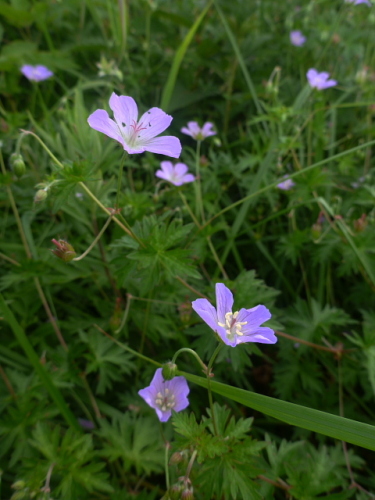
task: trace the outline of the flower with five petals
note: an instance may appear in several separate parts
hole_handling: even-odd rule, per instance
[[[260,325],[271,318],[271,314],[267,308],[263,305],[259,305],[249,309],[241,309],[233,313],[232,310],[234,300],[231,292],[223,283],[217,283],[215,288],[216,292],[216,301],[217,309],[214,308],[207,299],[198,299],[192,302],[192,307],[195,311],[219,336],[225,344],[234,347],[239,344],[249,342],[253,342],[273,344],[278,342],[273,330],[267,327],[261,327]]]
[[[155,137],[166,130],[173,118],[159,108],[154,107],[143,114],[138,121],[138,108],[133,98],[128,96],[119,96],[112,92],[109,105],[114,114],[114,120],[111,119],[106,111],[102,109],[97,110],[89,116],[88,121],[89,125],[94,129],[118,141],[126,151],[130,154],[142,153],[146,151],[173,157],[178,158],[181,152],[181,145],[179,139],[173,136],[169,136]]]

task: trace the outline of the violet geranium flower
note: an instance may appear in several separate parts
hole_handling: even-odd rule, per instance
[[[293,45],[298,47],[303,46],[306,41],[306,37],[304,36],[300,30],[294,30],[290,32],[290,41],[292,44]]]
[[[201,129],[197,122],[190,121],[192,122],[188,122],[187,127],[182,127],[181,132],[190,136],[197,141],[201,141],[210,136],[216,135],[216,132],[212,130],[213,124],[209,122],[205,123]]]
[[[119,96],[113,93],[108,103],[114,114],[114,120],[111,119],[106,111],[102,109],[97,110],[89,116],[88,121],[90,127],[118,141],[129,154],[143,153],[147,151],[177,158],[179,157],[182,149],[179,139],[173,136],[169,136],[155,137],[161,133],[169,126],[173,118],[159,108],[154,107],[143,114],[138,121],[138,108],[136,103],[132,97],[126,96]]]
[[[51,71],[46,67],[42,65],[38,65],[34,66],[30,65],[23,65],[20,70],[23,75],[28,79],[31,81],[35,81],[37,82],[45,80],[53,76],[53,72]]]
[[[323,90],[337,85],[337,81],[329,78],[329,73],[325,72],[319,73],[316,69],[312,68],[308,70],[306,75],[308,80],[309,85],[313,88],[315,88],[318,90]]]
[[[189,388],[186,379],[182,376],[177,376],[170,380],[164,380],[162,373],[162,368],[158,368],[155,373],[150,385],[147,387],[139,391],[138,393],[146,402],[150,407],[154,408],[160,421],[165,423],[169,419],[173,410],[177,412],[184,410],[189,404],[188,398]]]
[[[273,344],[278,342],[273,330],[267,327],[260,327],[261,324],[270,319],[271,315],[268,309],[263,304],[250,309],[242,309],[233,313],[232,308],[234,300],[231,292],[223,283],[217,283],[215,288],[217,309],[215,309],[207,299],[198,299],[192,302],[192,307],[195,311],[220,337],[225,344],[234,347],[239,344],[249,342],[255,342]]]
[[[371,2],[368,0],[345,0],[346,3],[351,3],[355,5],[364,4],[371,6]]]
[[[156,171],[155,176],[168,181],[176,186],[180,186],[186,183],[193,182],[195,179],[195,175],[188,173],[188,167],[183,163],[177,163],[174,167],[171,161],[164,161],[160,163],[161,169]]]
[[[280,182],[282,183],[277,184],[277,187],[282,190],[286,190],[285,191],[289,190],[295,186],[295,184],[293,180],[289,178],[284,181]],[[286,177],[288,176],[283,176]]]

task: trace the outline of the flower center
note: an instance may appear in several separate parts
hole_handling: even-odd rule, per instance
[[[158,392],[155,400],[155,404],[163,411],[166,411],[172,409],[176,404],[175,399],[175,395],[170,393],[170,391],[167,387],[164,391],[164,394],[160,392]]]
[[[232,313],[233,312],[229,312],[225,314],[225,324],[218,321],[218,325],[225,328],[225,329],[228,339],[232,339],[236,335],[243,336],[242,327],[242,326],[247,324],[247,322],[240,322],[236,319],[239,313],[237,310],[236,312]]]
[[[141,130],[144,130],[148,128],[146,127],[142,127],[143,123],[144,122],[139,123],[136,123],[133,119],[133,124],[129,125],[133,128],[133,132],[132,130],[129,140],[129,143],[133,145],[137,142],[138,134]]]

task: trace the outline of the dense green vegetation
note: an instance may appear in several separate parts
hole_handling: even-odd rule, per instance
[[[375,99],[375,6],[341,0],[211,0],[12,0],[0,2],[0,470],[0,497],[7,500],[250,499],[374,499],[375,403],[375,173],[373,160]],[[139,154],[123,151],[141,136],[125,136],[129,128],[143,136],[146,125],[120,119],[125,146],[88,125],[88,117],[98,109],[110,111],[111,93],[133,97],[141,114],[156,106],[174,118],[164,134],[180,139],[182,147],[180,159],[147,151]],[[276,332],[277,343],[248,342],[231,347],[228,338],[239,339],[250,323],[230,314],[217,322],[219,338],[197,313],[197,301],[207,299],[216,307],[215,285],[221,282],[233,292],[236,311],[264,305],[273,316],[264,326]],[[177,365],[171,376],[185,377],[189,385],[189,406],[161,423],[154,408],[159,404],[161,415],[182,398],[173,391],[180,378],[166,382],[176,400],[153,394],[153,408],[137,392],[150,386],[156,369],[172,359]],[[196,180],[176,185],[155,175],[165,161],[185,163]],[[215,134],[198,141],[180,131],[189,122],[212,123]],[[305,76],[312,67],[336,81],[329,89],[312,82]],[[29,66],[42,65],[53,73],[49,75]],[[292,44],[290,32],[301,31]]]

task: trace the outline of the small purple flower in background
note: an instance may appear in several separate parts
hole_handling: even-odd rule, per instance
[[[325,72],[319,73],[316,69],[312,68],[308,70],[306,75],[310,86],[319,90],[328,89],[326,88],[332,87],[337,85],[337,81],[333,79],[329,80],[329,73]]]
[[[236,312],[232,313],[232,309],[234,300],[231,292],[223,283],[217,283],[215,288],[217,309],[215,309],[207,299],[198,299],[192,302],[192,307],[195,311],[220,337],[225,344],[234,347],[240,343],[251,342],[255,342],[273,344],[278,342],[273,330],[267,327],[260,327],[260,325],[271,318],[271,314],[267,308],[262,304],[250,309],[243,308]]]
[[[95,424],[90,420],[85,419],[81,418],[78,418],[78,422],[80,426],[84,429],[86,429],[90,430],[95,429]]]
[[[346,3],[351,3],[355,5],[364,4],[371,6],[371,2],[368,0],[345,0]]]
[[[289,190],[295,186],[295,184],[292,179],[289,178],[284,181],[278,184],[277,187],[282,190]],[[286,177],[288,176],[283,176]]]
[[[166,180],[170,182],[176,186],[180,186],[186,183],[193,182],[195,179],[195,175],[188,173],[188,166],[182,163],[178,163],[174,166],[170,161],[164,161],[160,163],[161,169],[156,171],[155,175],[159,178]]]
[[[162,373],[162,368],[157,369],[153,378],[149,386],[139,391],[138,393],[146,402],[150,407],[154,408],[160,421],[165,423],[169,419],[173,410],[177,412],[184,410],[190,404],[187,397],[190,391],[186,379],[182,376],[177,376],[170,380],[164,380]]]
[[[129,154],[135,154],[147,151],[177,158],[179,157],[182,149],[179,139],[173,136],[169,136],[155,137],[168,128],[173,118],[159,108],[154,107],[144,113],[138,121],[138,108],[133,98],[128,96],[118,96],[113,92],[109,101],[109,105],[113,112],[115,120],[111,119],[106,111],[102,109],[97,110],[89,116],[88,121],[90,127],[118,141]]]
[[[216,132],[212,130],[213,124],[209,122],[205,123],[201,129],[197,122],[190,121],[192,122],[188,122],[187,127],[182,127],[181,132],[192,137],[193,139],[201,141],[210,136],[216,135]]]
[[[31,65],[23,65],[20,70],[23,75],[28,79],[31,81],[35,81],[37,82],[45,80],[53,76],[53,72],[51,71],[46,67],[42,65],[33,66]]]
[[[298,47],[303,46],[306,41],[306,37],[304,36],[300,30],[295,30],[290,32],[290,41],[292,44],[293,45]]]

